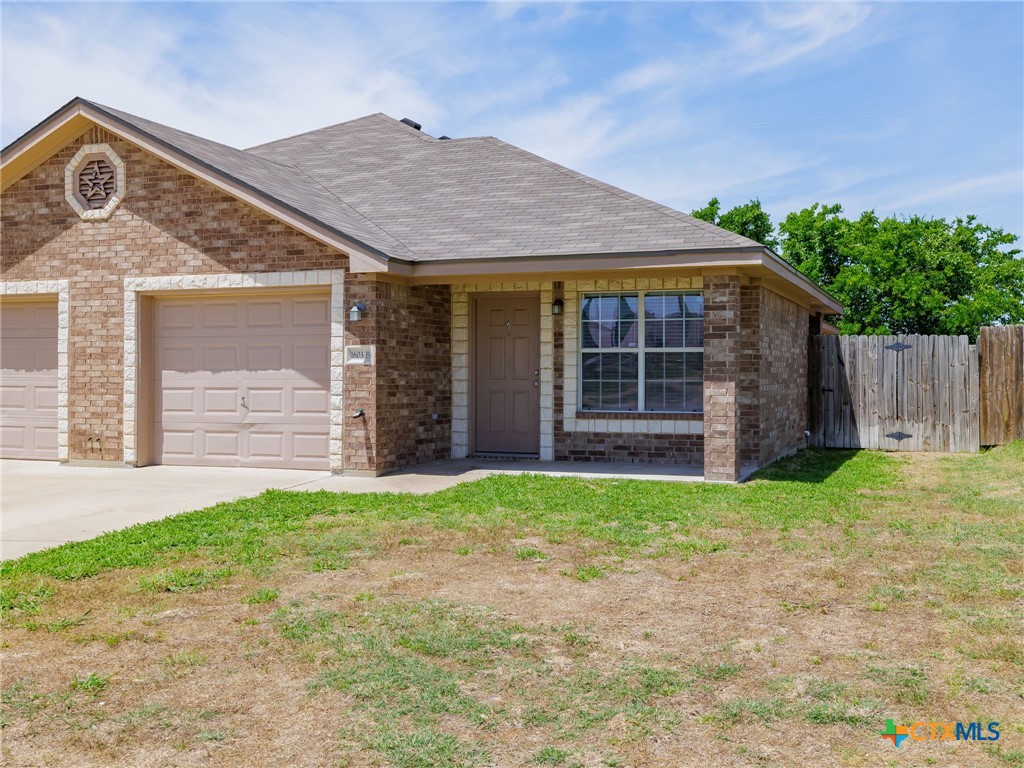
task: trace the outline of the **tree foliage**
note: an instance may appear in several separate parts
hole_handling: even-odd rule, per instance
[[[764,211],[759,200],[755,198],[745,204],[735,206],[724,214],[720,213],[720,202],[716,196],[704,208],[693,210],[690,215],[746,237],[774,249],[778,249],[778,242],[775,232],[775,228],[768,213]]]
[[[834,295],[844,306],[846,313],[835,321],[844,334],[967,334],[974,340],[981,325],[1024,322],[1024,260],[1019,249],[1010,249],[1018,237],[978,222],[975,216],[951,220],[918,217],[881,219],[871,210],[854,220],[843,218],[841,205],[815,205],[786,217],[780,224],[783,257]]]
[[[844,334],[965,334],[975,339],[980,325],[1024,323],[1024,260],[1019,249],[1013,248],[1018,236],[980,223],[975,216],[950,220],[916,216],[880,218],[871,210],[854,219],[845,218],[841,204],[817,204],[790,214],[779,224],[779,238],[757,198],[721,214],[721,202],[716,197],[691,215],[750,238],[781,252],[781,256],[836,297],[844,306],[845,314],[834,320]]]

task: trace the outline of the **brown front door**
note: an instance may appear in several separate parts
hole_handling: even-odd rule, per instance
[[[483,298],[478,300],[475,351],[476,381],[476,452],[539,454],[539,382],[540,378],[539,299],[535,297]]]

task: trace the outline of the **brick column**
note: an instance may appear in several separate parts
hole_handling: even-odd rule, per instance
[[[740,474],[740,400],[741,350],[740,343],[741,287],[738,276],[730,275],[704,276],[704,476],[707,481],[736,482]]]
[[[363,475],[377,475],[379,462],[377,438],[378,405],[377,373],[379,360],[373,366],[345,365],[343,375],[344,410],[342,434],[343,448],[343,471],[348,474]],[[345,346],[377,344],[383,317],[382,307],[379,298],[380,284],[357,275],[346,275],[344,290],[346,309],[361,301],[367,308],[363,318],[355,323],[346,321],[344,339]],[[352,415],[359,409],[363,409],[364,415],[357,418]]]

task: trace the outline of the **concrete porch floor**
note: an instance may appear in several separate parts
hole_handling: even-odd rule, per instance
[[[291,470],[156,466],[137,468],[68,466],[52,462],[0,460],[0,558],[9,559],[69,542],[90,539],[102,533],[239,498],[253,496],[271,488],[308,491],[429,493],[494,474],[540,473],[555,476],[674,481],[699,481],[704,478],[699,467],[506,460],[469,459],[434,462],[380,477],[345,477],[323,472]]]

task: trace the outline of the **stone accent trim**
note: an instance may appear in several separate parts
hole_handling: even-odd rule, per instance
[[[0,281],[0,296],[40,296],[55,295],[57,299],[57,391],[58,395],[57,416],[58,436],[57,455],[58,461],[67,462],[69,458],[69,366],[68,349],[70,306],[69,281],[58,280]]]
[[[83,220],[100,221],[108,219],[123,199],[126,191],[126,178],[124,161],[108,144],[86,144],[81,147],[65,168],[65,197],[69,204]],[[98,155],[105,157],[114,168],[116,179],[114,192],[102,208],[92,209],[83,206],[76,193],[76,173],[79,167],[86,159]]]
[[[331,373],[329,458],[331,472],[342,472],[343,411],[344,331],[345,308],[344,301],[344,269],[280,272],[188,275],[124,278],[124,402],[123,461],[134,466],[137,460],[137,443],[138,341],[139,326],[137,312],[139,295],[171,291],[192,291],[259,288],[269,290],[308,286],[331,286],[331,320],[330,361]]]
[[[563,427],[565,432],[617,432],[631,434],[703,434],[702,417],[695,414],[688,414],[686,419],[671,417],[660,418],[652,414],[625,414],[613,416],[605,414],[581,417],[578,408],[579,384],[578,380],[580,305],[580,294],[594,292],[680,290],[698,290],[703,288],[703,277],[689,277],[643,278],[614,280],[568,281],[564,283],[564,368]]]
[[[540,298],[540,459],[549,461],[554,459],[554,364],[553,320],[550,309],[553,299],[553,286],[551,281],[531,281],[467,284],[455,284],[451,286],[452,312],[452,458],[465,458],[469,452],[471,346],[470,341],[470,296],[475,293],[524,292],[538,293]]]

